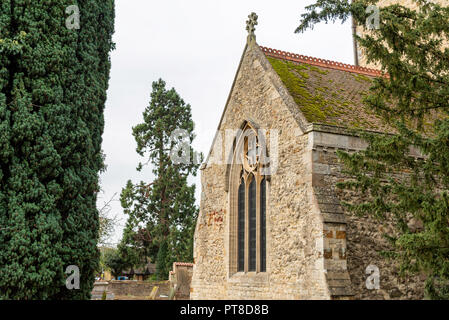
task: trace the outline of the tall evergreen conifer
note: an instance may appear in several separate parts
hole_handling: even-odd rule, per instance
[[[196,175],[201,156],[196,154],[191,146],[194,136],[194,124],[192,120],[190,105],[185,103],[174,89],[167,90],[165,82],[160,79],[153,83],[150,103],[143,113],[144,122],[133,128],[133,134],[137,143],[137,151],[139,155],[149,157],[147,162],[152,165],[155,179],[152,183],[142,182],[134,186],[130,180],[122,191],[121,202],[125,213],[129,216],[120,247],[121,253],[133,263],[145,263],[147,257],[156,263],[157,275],[159,279],[167,279],[171,264],[176,261],[188,262],[193,260],[193,236],[198,210],[195,204],[195,185],[189,186],[187,180],[190,175]],[[139,164],[138,171],[143,167]]]
[[[97,248],[98,226],[98,212],[96,208],[99,171],[104,167],[101,145],[104,122],[103,113],[108,85],[110,65],[109,53],[113,47],[114,0],[53,0],[41,1],[19,0],[2,0],[0,4],[0,299],[88,299],[93,286],[94,272],[98,264],[99,254]],[[71,265],[78,266],[80,273],[80,289],[67,290],[65,269]],[[66,13],[67,7],[76,5],[79,10],[80,23],[77,29],[75,9]],[[73,14],[74,21],[65,22]]]

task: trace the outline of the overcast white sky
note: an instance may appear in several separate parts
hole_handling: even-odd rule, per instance
[[[116,200],[129,178],[136,182],[142,180],[150,182],[154,179],[149,168],[139,173],[135,170],[141,158],[135,151],[136,145],[131,128],[142,121],[142,113],[149,102],[152,81],[162,78],[166,81],[168,88],[174,87],[184,100],[191,105],[197,136],[194,146],[196,150],[208,153],[231,87],[246,40],[246,21],[249,14],[254,11],[259,15],[259,23],[256,29],[257,41],[259,45],[306,55],[353,64],[351,27],[349,22],[318,26],[304,34],[295,34],[294,30],[299,24],[300,14],[305,12],[304,7],[315,1],[269,0],[167,0],[163,1],[145,0],[116,0],[116,16],[114,40],[117,48],[112,54],[112,68],[105,113],[106,124],[103,139],[103,149],[106,155],[107,171],[101,175],[103,193],[99,197],[98,208],[117,192]],[[126,219],[119,202],[115,200],[112,204],[111,216],[116,214],[122,219],[112,240],[115,244],[120,240]],[[201,188],[199,176],[191,181],[197,184],[197,200]]]

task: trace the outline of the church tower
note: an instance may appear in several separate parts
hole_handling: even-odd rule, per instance
[[[354,37],[354,55],[355,65],[365,67],[371,68],[378,69],[376,65],[370,64],[367,63],[366,58],[362,51],[359,47],[358,47]],[[416,2],[409,0],[380,0],[377,4],[379,7],[386,6],[393,4],[398,3],[404,6],[412,8],[417,8]],[[360,35],[367,31],[361,26],[357,26],[353,25],[353,32]],[[433,2],[445,6],[449,6],[449,0],[433,0]]]

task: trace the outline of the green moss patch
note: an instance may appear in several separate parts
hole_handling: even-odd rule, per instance
[[[306,118],[309,122],[339,125],[338,117],[347,112],[347,108],[351,103],[345,100],[343,96],[336,90],[328,87],[329,83],[335,85],[334,81],[327,80],[326,86],[322,76],[329,72],[319,69],[318,67],[305,64],[298,64],[293,62],[267,57],[271,64],[280,77],[295,101]],[[310,84],[313,80],[313,85]]]
[[[360,74],[352,74],[352,75],[356,81],[361,83],[366,82],[370,83],[373,80],[367,76]]]

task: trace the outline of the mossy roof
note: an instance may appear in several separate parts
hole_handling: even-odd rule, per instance
[[[387,124],[373,111],[368,109],[363,103],[363,97],[368,91],[374,77],[347,70],[340,70],[318,66],[310,64],[291,61],[284,59],[267,56],[267,58],[307,120],[309,122],[349,128],[388,132],[394,130]]]

